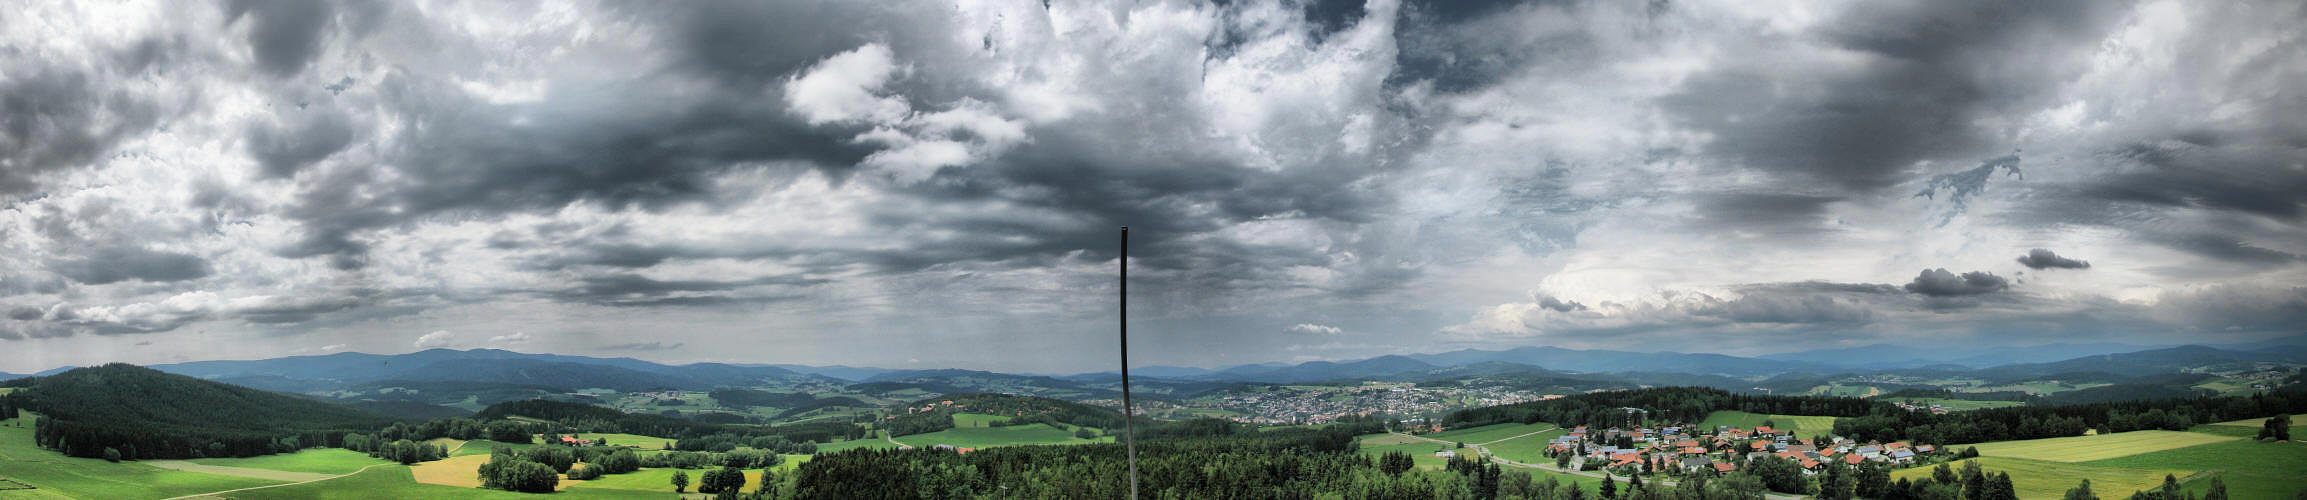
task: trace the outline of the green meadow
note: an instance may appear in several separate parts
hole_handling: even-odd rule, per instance
[[[21,417],[0,423],[0,478],[35,487],[28,490],[0,490],[0,499],[41,498],[165,498],[241,488],[279,484],[279,481],[167,470],[131,461],[114,463],[98,459],[72,458],[53,451],[37,448],[32,438],[31,412],[23,412]]]
[[[2085,478],[2092,482],[2094,492],[2102,498],[2125,498],[2133,491],[2159,486],[2164,476],[2187,477],[2195,472],[2177,464],[2140,464],[2115,466],[2092,464],[2067,463],[2027,459],[1987,456],[1964,461],[1978,461],[1988,472],[2008,472],[2012,477],[2012,482],[2021,499],[2061,498],[2067,490],[2076,487]],[[1933,467],[1916,467],[1894,471],[1893,479],[1923,479],[1932,476]],[[1959,461],[1951,465],[1958,471],[1964,466]],[[2261,498],[2247,496],[2235,498]]]
[[[1444,441],[1461,442],[1472,445],[1491,442],[1531,433],[1544,431],[1557,427],[1552,424],[1544,423],[1522,424],[1506,423],[1459,429],[1450,429],[1445,431],[1426,434],[1422,437]]]
[[[1770,423],[1775,430],[1795,433],[1796,437],[1807,438],[1819,435],[1830,434],[1837,417],[1763,414],[1735,411],[1717,411],[1711,413],[1696,426],[1700,429],[1710,431],[1720,426],[1726,425],[1744,429],[1750,429]]]
[[[1550,441],[1567,433],[1568,429],[1557,429],[1533,435],[1522,437],[1483,446],[1498,457],[1518,462],[1536,464],[1553,463],[1544,453]]]
[[[2082,463],[2082,465],[2119,467],[2183,467],[2202,470],[2221,478],[2227,485],[2231,498],[2246,499],[2269,498],[2292,498],[2307,488],[2307,444],[2296,442],[2279,443],[2270,441],[2229,440],[2220,442],[2137,454]],[[2186,481],[2184,486],[2199,496],[2208,490],[2209,482],[2207,477]]]
[[[302,484],[237,492],[230,494],[231,498],[242,500],[291,499],[347,500],[426,499],[484,499],[488,500],[552,498],[556,500],[571,499],[611,499],[662,498],[667,495],[661,493],[611,489],[583,489],[565,482],[561,491],[549,495],[416,483],[407,466],[388,465],[372,468],[357,474],[334,479]],[[670,493],[669,486],[662,491]]]
[[[961,427],[935,432],[896,437],[898,442],[918,448],[926,448],[941,444],[964,448],[1042,444],[1082,444],[1114,441],[1112,436],[1103,436],[1093,439],[1082,439],[1075,437],[1072,431],[1057,429],[1045,424],[1033,424],[1002,427]],[[821,445],[820,452],[826,451]]]
[[[1983,443],[1975,445],[1982,456],[2016,458],[2060,462],[2086,462],[2232,440],[2233,437],[2187,432],[2151,430],[2097,435]]]
[[[192,459],[187,461],[198,464],[217,466],[328,474],[348,474],[367,466],[394,463],[385,460],[374,458],[362,453],[336,448],[315,448],[292,453],[243,458],[222,458]]]

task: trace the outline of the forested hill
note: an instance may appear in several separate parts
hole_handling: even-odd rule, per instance
[[[1115,410],[1080,403],[1037,397],[978,393],[974,394],[955,394],[917,401],[910,405],[916,408],[935,406],[960,412],[979,413],[1012,417],[1022,420],[1043,420],[1102,428],[1121,427],[1121,413]]]
[[[323,445],[347,431],[373,429],[391,423],[391,418],[352,407],[192,378],[126,364],[112,364],[15,382],[26,388],[10,395],[14,405],[45,415],[36,432],[42,444],[75,456],[94,457],[113,447],[129,458],[179,458],[203,456],[247,456],[291,450],[307,445]]]

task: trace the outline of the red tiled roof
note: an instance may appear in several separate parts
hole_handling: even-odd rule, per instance
[[[1736,467],[1732,464],[1724,462],[1726,463],[1716,463],[1712,465],[1717,471],[1728,472],[1735,470]]]
[[[1857,454],[1848,454],[1843,461],[1847,464],[1856,465],[1862,463],[1865,458]]]

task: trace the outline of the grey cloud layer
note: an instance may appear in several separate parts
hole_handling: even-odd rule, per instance
[[[816,350],[746,352],[757,356],[851,356],[885,364],[977,346],[974,363],[1002,363],[1000,345],[1094,346],[1072,329],[1104,326],[1117,226],[1132,227],[1135,311],[1190,330],[1176,338],[1225,344],[1155,347],[1153,355],[1186,358],[1237,347],[1246,361],[1281,358],[1309,337],[1374,352],[1440,342],[1683,348],[1676,336],[1723,334],[1748,347],[1826,340],[1982,334],[2050,321],[2141,336],[2193,327],[2272,336],[2299,293],[2272,283],[2307,278],[2307,127],[2295,119],[2307,68],[2297,48],[2299,5],[2068,1],[1872,3],[1821,7],[1815,16],[1776,16],[1733,3],[1369,2],[931,3],[842,1],[399,5],[390,3],[236,1],[146,6],[115,28],[40,28],[21,19],[92,19],[78,4],[36,4],[0,24],[0,338],[99,343],[104,335],[207,331],[357,349],[403,349],[426,331],[486,340],[519,330],[537,348],[695,356],[718,335],[760,335]],[[665,339],[596,339],[631,322],[677,322]],[[913,344],[919,352],[880,353],[849,344]]]

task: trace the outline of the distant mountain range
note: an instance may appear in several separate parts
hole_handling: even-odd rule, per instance
[[[255,360],[209,361],[156,365],[152,369],[210,380],[231,381],[278,390],[301,392],[317,387],[385,381],[454,381],[561,387],[573,389],[602,388],[629,391],[660,389],[708,390],[715,387],[757,385],[765,381],[793,382],[820,381],[840,383],[821,375],[806,374],[780,367],[701,363],[673,366],[629,358],[600,358],[546,354],[532,354],[492,349],[453,350],[434,349],[397,355],[350,353]]]
[[[1154,390],[1188,393],[1240,383],[1305,383],[1356,380],[1418,381],[1468,377],[1511,377],[1583,385],[1700,385],[1741,390],[1792,390],[1843,374],[1962,375],[1993,380],[2020,380],[2058,376],[2116,382],[2224,362],[2307,362],[2307,336],[2225,347],[2195,346],[2162,347],[2112,343],[2073,343],[2020,347],[1918,347],[1874,345],[1744,357],[1708,353],[1640,352],[1533,347],[1384,356],[1351,360],[1245,364],[1214,369],[1176,366],[1135,367],[1131,373]],[[361,387],[372,389],[399,384],[488,384],[524,390],[601,388],[628,391],[663,389],[698,390],[778,384],[872,384],[876,387],[914,387],[937,392],[1012,392],[1090,396],[1118,391],[1118,373],[1100,372],[1058,376],[1013,374],[961,369],[897,370],[870,367],[702,363],[670,365],[635,359],[522,353],[495,349],[434,349],[398,355],[348,353],[255,360],[205,361],[150,366],[164,372],[282,392],[318,393]],[[34,375],[52,375],[72,368],[64,366]],[[23,376],[0,374],[0,380]]]

